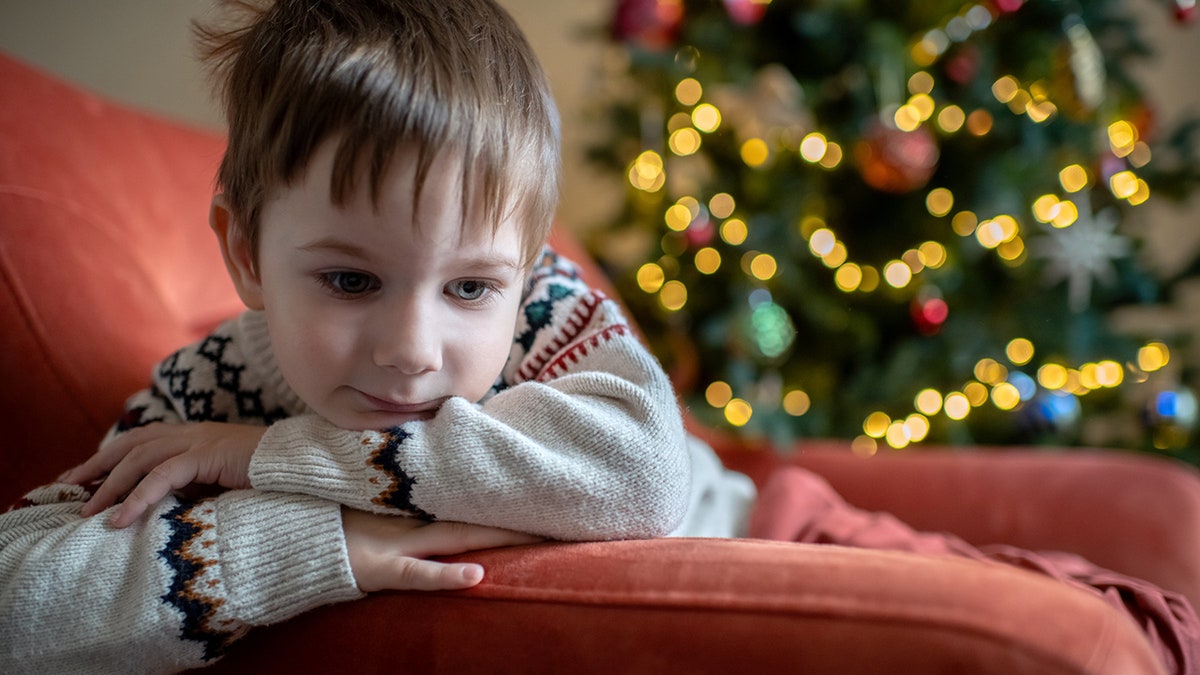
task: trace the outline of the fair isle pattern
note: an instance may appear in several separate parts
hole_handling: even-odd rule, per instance
[[[380,441],[375,451],[371,453],[367,460],[367,464],[387,476],[389,482],[386,488],[372,500],[373,504],[390,509],[396,509],[426,521],[436,520],[435,516],[416,506],[412,501],[412,490],[417,480],[409,475],[397,461],[398,449],[411,435],[402,428],[398,427],[380,434]],[[377,483],[377,479],[372,478],[370,482]]]
[[[572,364],[576,363],[583,357],[587,355],[589,349],[598,347],[601,342],[605,342],[617,336],[624,336],[629,335],[628,325],[622,324],[614,324],[588,336],[564,350],[553,360],[543,368],[541,374],[537,376],[537,381],[544,382],[559,377],[567,372]]]
[[[182,615],[179,638],[199,643],[203,650],[202,660],[209,662],[220,658],[229,644],[241,637],[250,627],[219,615],[225,601],[216,592],[222,582],[217,574],[214,548],[217,544],[212,523],[215,507],[210,499],[196,502],[182,501],[159,517],[168,524],[169,536],[159,555],[171,572],[171,579],[167,593],[161,596],[162,601],[178,610]]]
[[[240,354],[240,350],[230,350],[234,338],[221,332],[227,330],[224,326],[200,342],[177,351],[160,364],[157,375],[158,382],[164,385],[169,398],[186,421],[193,422],[209,421],[226,422],[240,421],[270,425],[289,416],[287,410],[264,403],[263,389],[243,387],[242,378],[247,364],[237,362],[230,351]]]
[[[576,349],[577,345],[585,351],[588,338],[598,339],[600,334],[612,335],[610,329],[619,327],[624,334],[625,325],[621,323],[612,324],[605,321],[611,317],[611,312],[605,311],[606,296],[597,291],[589,291],[582,296],[575,298],[566,317],[559,321],[550,321],[556,330],[544,336],[538,335],[538,349],[523,359],[517,372],[521,381],[545,381],[565,372],[565,358],[573,352],[572,362],[577,362],[580,352]],[[549,364],[557,364],[563,367],[551,372],[546,369]]]

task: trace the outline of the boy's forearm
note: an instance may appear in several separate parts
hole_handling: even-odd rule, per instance
[[[79,486],[51,485],[33,492],[24,507],[0,516],[0,645],[0,673],[37,672],[172,670],[205,665],[217,657],[250,626],[282,620],[314,606],[359,597],[346,559],[338,505],[295,495],[275,495],[241,491],[195,502],[167,499],[129,530],[111,530],[102,517],[82,518],[77,514],[89,494]]]

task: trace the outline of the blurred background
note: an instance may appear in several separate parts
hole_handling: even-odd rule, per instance
[[[499,0],[522,25],[548,73],[563,116],[565,185],[559,219],[582,236],[608,271],[695,415],[734,432],[785,440],[815,436],[849,437],[862,455],[934,442],[974,447],[996,444],[1100,445],[1174,455],[1195,463],[1200,372],[1200,216],[1195,117],[1200,114],[1200,34],[1193,0],[589,0],[578,2]],[[212,129],[222,127],[202,70],[193,58],[189,22],[209,15],[214,5],[198,0],[5,0],[0,3],[0,49],[110,97]]]

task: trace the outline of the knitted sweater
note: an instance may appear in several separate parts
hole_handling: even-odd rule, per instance
[[[262,313],[247,312],[158,364],[150,388],[133,396],[110,436],[151,422],[224,421],[269,426],[249,465],[253,490],[227,492],[201,501],[170,496],[130,529],[117,531],[77,514],[89,493],[78,486],[54,485],[32,492],[20,507],[0,519],[0,670],[159,672],[211,662],[251,626],[279,621],[318,605],[358,597],[340,527],[340,505],[378,512],[492,525],[559,539],[585,540],[650,537],[668,534],[731,536],[739,533],[754,492],[744,477],[724,471],[709,448],[685,436],[672,390],[658,363],[640,345],[614,303],[582,282],[572,264],[548,252],[534,271],[521,310],[510,357],[498,382],[480,403],[450,398],[433,418],[382,431],[344,431],[315,416],[284,382],[273,359]],[[87,588],[86,608],[70,600]]]

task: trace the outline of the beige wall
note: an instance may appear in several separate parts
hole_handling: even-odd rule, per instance
[[[192,57],[188,21],[211,11],[212,0],[0,0],[0,48],[112,97],[217,129],[221,120],[210,100],[203,74]],[[603,25],[616,0],[500,0],[523,26],[547,70],[563,113],[566,181],[561,216],[568,223],[581,228],[603,221],[620,192],[598,189],[597,175],[583,164],[583,148],[590,128],[583,116],[588,88],[594,83],[594,71],[603,52],[602,44],[579,37],[582,29]],[[1200,112],[1200,87],[1195,70],[1200,60],[1200,24],[1179,28],[1158,0],[1129,0],[1161,55],[1142,69],[1163,121],[1175,119],[1185,108]],[[1152,246],[1165,265],[1188,252],[1173,235]],[[1200,225],[1195,208],[1183,212],[1168,210],[1170,218]],[[1196,231],[1200,242],[1200,227],[1189,227],[1180,236]]]

